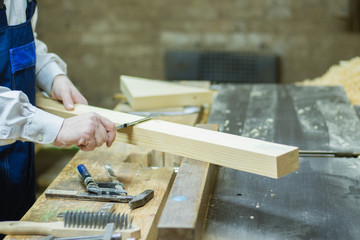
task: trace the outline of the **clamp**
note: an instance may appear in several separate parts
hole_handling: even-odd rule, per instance
[[[108,173],[112,180],[111,182],[95,182],[86,168],[83,164],[79,164],[77,167],[78,172],[79,172],[82,177],[85,184],[86,188],[89,193],[94,193],[100,195],[127,195],[127,191],[125,190],[124,189],[124,184],[118,181],[111,166],[107,164],[105,167]]]

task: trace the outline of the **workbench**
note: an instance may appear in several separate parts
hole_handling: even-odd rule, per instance
[[[115,203],[115,213],[125,213],[134,216],[134,226],[141,226],[141,234],[152,239],[156,236],[156,222],[159,217],[158,209],[163,205],[173,180],[174,174],[173,168],[164,167],[155,169],[141,166],[143,158],[138,156],[140,162],[124,162],[124,153],[129,154],[129,150],[127,146],[123,144],[115,142],[113,147],[110,152],[105,146],[98,148],[91,152],[78,152],[73,159],[69,162],[58,176],[50,185],[48,189],[85,191],[85,187],[76,169],[79,164],[84,164],[87,168],[95,180],[99,182],[109,182],[110,180],[104,167],[104,164],[110,164],[113,168],[120,181],[124,183],[129,194],[134,195],[138,194],[147,189],[152,189],[155,193],[154,198],[147,203],[146,208],[140,208],[133,210],[125,203]],[[99,202],[67,199],[47,198],[43,193],[22,219],[26,221],[46,222],[59,221],[63,220],[57,217],[58,214],[67,211],[99,211],[105,202]],[[30,239],[28,238],[40,239],[45,236],[22,236],[8,236],[7,239]]]
[[[80,192],[86,192],[85,186],[76,168],[80,164],[84,164],[97,182],[109,182],[110,179],[104,166],[106,164],[110,164],[114,170],[118,180],[125,184],[125,188],[129,195],[137,195],[147,189],[154,190],[154,197],[143,207],[131,210],[128,204],[124,203],[115,203],[115,214],[120,213],[129,214],[134,217],[133,225],[141,228],[141,239],[157,239],[157,226],[156,226],[170,190],[175,176],[174,166],[179,166],[182,157],[115,141],[110,149],[104,146],[89,152],[78,151],[75,155],[51,184],[47,189],[79,191]],[[104,206],[104,202],[100,202],[80,200],[55,198],[49,198],[42,194],[31,208],[21,220],[23,221],[46,222],[63,221],[57,215],[66,211],[98,211]],[[197,122],[202,121],[199,114],[200,108],[198,110],[182,116],[157,116],[158,119],[194,126]],[[4,239],[40,239],[45,237],[38,235],[9,235]],[[126,104],[118,104],[114,110],[121,110],[125,108],[130,109]],[[166,109],[166,110],[181,111],[183,108]]]
[[[360,152],[360,122],[341,87],[306,87],[291,85],[265,84],[218,84],[218,93],[207,122],[219,125],[219,131],[300,147],[300,169],[280,179],[273,179],[222,167],[218,168],[207,210],[207,216],[202,234],[202,239],[360,239],[360,210],[357,206],[360,202],[360,164],[357,158]],[[116,203],[116,211],[134,214],[134,224],[141,227],[142,239],[157,239],[157,224],[174,180],[174,169],[164,159],[175,159],[179,161],[179,157],[132,147],[118,143],[109,149],[103,147],[91,152],[79,152],[64,169],[49,188],[76,189],[83,190],[84,187],[75,169],[77,164],[84,163],[96,179],[106,181],[104,163],[110,163],[116,171],[120,181],[124,182],[129,193],[136,194],[145,189],[154,189],[155,197],[144,207],[131,211],[126,204]],[[66,210],[99,210],[102,203],[83,201],[47,199],[42,195],[22,220],[43,221],[55,221],[57,213]],[[129,154],[138,159],[133,161],[125,160]],[[160,168],[150,168],[147,164],[160,166]],[[18,236],[9,236],[9,238],[22,238]],[[195,124],[195,116],[190,124]]]
[[[300,150],[300,169],[278,180],[220,167],[215,182],[204,233],[204,239],[360,239],[360,208],[360,162],[358,158],[360,147],[360,125],[358,117],[350,104],[342,87],[306,87],[291,85],[248,85],[220,84],[219,93],[209,117],[209,122],[220,124],[220,131],[298,146]]]

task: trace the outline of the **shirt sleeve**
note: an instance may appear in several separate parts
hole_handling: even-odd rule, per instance
[[[5,145],[16,141],[16,140],[36,142],[46,144],[54,142],[63,123],[64,119],[55,115],[46,112],[33,106],[29,101],[27,96],[22,91],[12,91],[5,87],[0,87],[0,145]]]
[[[50,92],[54,78],[58,75],[66,75],[67,71],[67,65],[60,57],[53,53],[48,53],[47,47],[45,43],[37,39],[37,35],[35,30],[36,28],[36,24],[38,16],[38,11],[37,8],[32,19],[32,26],[34,33],[36,48],[36,58],[37,56],[36,65],[36,79],[38,87],[40,88],[50,95]]]

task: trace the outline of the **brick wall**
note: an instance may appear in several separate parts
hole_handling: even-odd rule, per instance
[[[205,50],[259,51],[277,54],[281,60],[281,81],[288,83],[319,76],[338,61],[360,55],[360,34],[347,31],[347,0],[176,0],[106,0],[102,1],[86,0],[39,0],[38,38],[47,43],[50,50],[57,53],[67,62],[71,78],[94,106],[112,107],[112,94],[119,91],[119,74],[164,79],[163,57],[166,49]]]

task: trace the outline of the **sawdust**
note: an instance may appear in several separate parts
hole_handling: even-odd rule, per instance
[[[298,82],[297,85],[314,86],[343,86],[348,97],[352,105],[360,105],[360,57],[356,57],[347,61],[340,61],[338,65],[333,65],[325,74],[320,77],[311,80],[307,79],[302,82]]]

